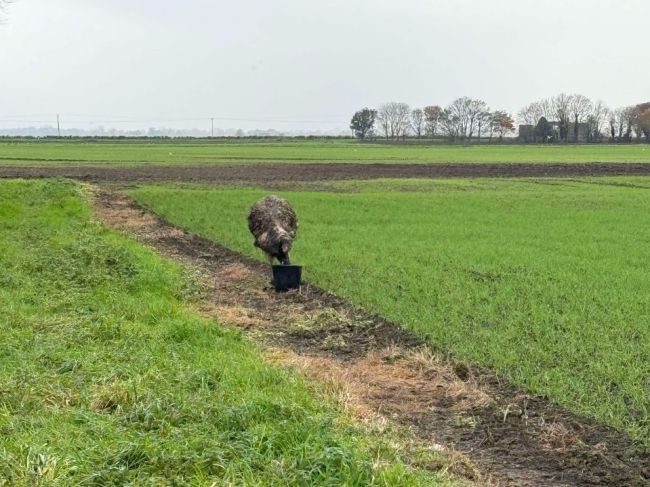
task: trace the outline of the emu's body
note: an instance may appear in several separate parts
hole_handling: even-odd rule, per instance
[[[290,264],[289,253],[296,234],[298,225],[295,211],[285,199],[272,195],[259,200],[252,206],[248,218],[248,226],[255,239],[254,244],[267,254],[272,263],[274,257],[282,264]]]

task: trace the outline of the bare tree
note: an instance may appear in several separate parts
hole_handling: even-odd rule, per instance
[[[421,137],[423,133],[425,125],[425,118],[424,111],[420,108],[412,110],[411,115],[410,126],[412,131],[417,138]]]
[[[608,118],[610,137],[611,141],[621,141],[623,137],[624,123],[624,108],[617,108],[617,109],[609,111]]]
[[[548,119],[553,117],[554,111],[554,107],[552,98],[546,98],[539,101],[538,104],[541,115],[542,116]]]
[[[489,118],[490,136],[490,140],[495,132],[498,136],[501,141],[506,134],[511,133],[515,131],[515,124],[514,120],[507,112],[503,111],[496,111],[491,113]]]
[[[589,125],[589,134],[588,136],[590,141],[601,141],[603,130],[608,121],[611,111],[605,106],[603,102],[599,100],[594,104],[592,105],[590,113],[588,115],[586,120]]]
[[[619,130],[623,133],[622,127],[625,126],[624,135],[622,135],[621,140],[628,142],[632,140],[633,131],[637,139],[640,139],[645,134],[643,125],[642,116],[646,110],[650,109],[650,102],[632,106],[630,106],[620,109],[620,123]]]
[[[469,131],[467,135],[468,139],[471,139],[474,134],[475,130],[478,131],[478,135],[480,140],[480,133],[486,121],[489,114],[489,109],[487,103],[481,100],[475,99],[469,99],[469,102],[467,106],[467,114],[469,118]]]
[[[568,139],[569,126],[572,102],[572,97],[563,93],[558,95],[557,95],[550,100],[554,116],[557,120],[559,124],[559,135],[560,139],[566,142]]]
[[[650,102],[649,102],[636,105],[633,110],[633,115],[634,117],[632,121],[636,136],[637,139],[641,139],[642,136],[646,138],[646,141],[650,142],[650,118],[648,118],[650,113]]]
[[[639,114],[639,125],[645,137],[646,142],[650,143],[650,103],[644,105],[648,106]]]
[[[625,133],[622,139],[628,142],[632,140],[632,134],[635,118],[636,120],[637,112],[636,107],[632,106],[626,107],[623,111],[623,117],[625,125]]]
[[[453,101],[444,111],[441,125],[445,134],[453,140],[457,138],[464,139],[471,139],[477,130],[484,127],[486,119],[486,113],[489,113],[488,106],[484,101],[465,97],[461,97]]]
[[[428,106],[424,108],[425,124],[425,130],[428,135],[434,137],[437,135],[444,115],[444,110],[440,106],[434,105],[436,106]]]
[[[616,131],[617,127],[616,122],[615,110],[608,109],[606,115],[606,119],[608,136],[610,141],[616,141]]]
[[[490,130],[490,122],[493,115],[486,106],[486,110],[479,113],[477,117],[477,134],[479,142],[486,131]]]
[[[377,121],[384,136],[388,139],[396,139],[405,136],[408,131],[410,115],[411,110],[407,103],[391,102],[385,104],[380,107],[377,113]]]
[[[489,140],[491,141],[495,133],[500,122],[500,116],[502,112],[498,111],[496,111],[491,113],[488,123],[489,133]]]
[[[453,113],[452,112],[449,107],[444,109],[443,114],[440,119],[440,129],[442,134],[448,137],[453,141],[459,137],[458,124],[458,116]]]
[[[463,97],[455,99],[444,111],[443,123],[442,126],[445,134],[453,140],[460,138],[464,138],[467,136],[469,127],[469,104],[471,100],[467,97]]]
[[[578,142],[579,132],[579,124],[586,121],[592,109],[592,102],[588,97],[578,94],[570,96],[570,110],[572,115],[574,126],[573,125],[574,133],[574,142]]]
[[[539,119],[538,115],[538,111],[536,109],[536,102],[529,104],[525,106],[519,111],[517,115],[519,122],[525,125],[536,125]]]
[[[548,99],[544,99],[533,103],[526,106],[517,114],[519,121],[527,125],[531,125],[536,126],[540,119],[543,117],[547,119],[555,117],[552,100]]]

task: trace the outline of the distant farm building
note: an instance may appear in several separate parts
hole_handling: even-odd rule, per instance
[[[561,123],[557,121],[548,121],[548,129],[547,140],[544,140],[544,135],[539,133],[536,126],[527,124],[519,125],[519,141],[526,143],[532,143],[552,141],[560,141],[560,129]],[[589,123],[578,123],[577,141],[575,135],[575,123],[568,123],[567,141],[572,142],[584,143],[589,141],[590,127]]]

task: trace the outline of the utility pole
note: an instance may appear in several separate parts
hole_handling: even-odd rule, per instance
[[[57,115],[57,127],[58,135],[59,139],[61,137],[60,122],[60,117],[58,113]]]
[[[214,138],[214,118],[211,118],[211,138]]]

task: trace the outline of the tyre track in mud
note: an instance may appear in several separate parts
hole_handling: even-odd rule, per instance
[[[459,452],[463,459],[454,463],[452,471],[481,485],[528,486],[650,486],[650,457],[623,433],[565,411],[542,398],[527,394],[512,386],[489,370],[456,362],[431,353],[421,339],[374,314],[353,307],[343,300],[306,283],[298,292],[277,294],[270,288],[268,267],[207,240],[176,228],[117,192],[103,189],[96,196],[96,215],[109,226],[124,231],[164,255],[184,262],[203,276],[209,290],[201,303],[202,312],[217,319],[226,326],[238,327],[265,347],[272,360],[298,369],[314,379],[342,383],[353,409],[380,416],[408,428],[416,440],[448,452]],[[424,465],[434,470],[445,466]]]

